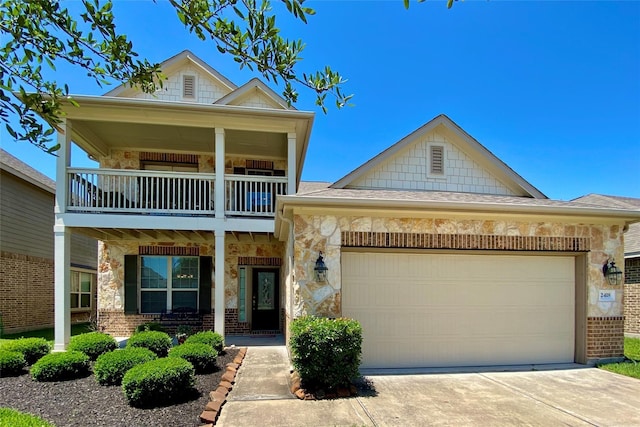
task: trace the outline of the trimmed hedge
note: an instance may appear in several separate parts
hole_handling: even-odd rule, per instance
[[[352,380],[359,376],[359,368],[361,360],[362,332],[361,325],[356,320],[344,318],[334,319],[322,318],[311,316],[306,316],[294,320],[291,324],[291,334],[290,343],[293,367],[297,370],[304,385],[310,389],[319,388],[333,389],[342,386],[348,386]]]
[[[212,372],[216,366],[216,359],[218,355],[217,351],[209,345],[200,343],[186,343],[172,348],[169,352],[169,357],[179,357],[184,359],[193,364],[196,373],[205,373]]]
[[[70,351],[79,351],[85,354],[93,361],[94,361],[102,354],[115,350],[118,346],[116,340],[110,335],[100,332],[90,332],[71,337],[68,349]]]
[[[151,331],[166,332],[165,328],[159,323],[155,322],[148,322],[141,324],[136,327],[135,332],[136,333]]]
[[[115,350],[111,352],[100,355],[97,359],[93,369],[94,375],[98,383],[102,385],[120,385],[124,376],[128,370],[137,365],[153,360],[157,358],[156,354],[152,351],[146,348],[141,348],[132,347],[119,350]]]
[[[194,393],[195,377],[194,367],[190,362],[178,357],[172,357],[153,360],[131,368],[123,377],[122,386],[125,397],[131,406],[140,407],[149,407],[175,403],[184,400]]]
[[[202,331],[190,336],[186,339],[185,344],[199,343],[208,345],[212,347],[219,353],[223,352],[224,344],[224,338],[219,333],[209,330],[207,331]]]
[[[75,351],[68,351],[66,352],[54,353],[46,355],[37,361],[31,368],[30,372],[33,379],[37,381],[56,381],[73,379],[83,377],[89,374],[90,365],[88,356],[81,352]]]
[[[0,377],[4,377],[20,375],[23,371],[23,369],[26,365],[25,359],[22,353],[18,352],[5,350],[0,350]]]
[[[0,427],[55,427],[54,425],[37,416],[31,414],[25,413],[9,408],[0,408]]]
[[[159,357],[166,357],[172,345],[172,339],[167,333],[158,331],[146,331],[144,332],[140,332],[133,335],[128,339],[127,348],[132,347],[141,347],[146,348],[154,352]]]
[[[22,353],[27,364],[30,365],[36,362],[36,361],[50,352],[51,348],[50,344],[43,338],[37,338],[33,337],[31,338],[21,338],[4,342],[0,347],[0,349]]]

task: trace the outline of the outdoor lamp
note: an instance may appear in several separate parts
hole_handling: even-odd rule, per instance
[[[326,280],[327,273],[328,269],[325,264],[323,260],[322,252],[320,251],[314,267],[315,277],[316,281],[321,282],[325,282]]]
[[[613,286],[621,284],[622,275],[622,271],[616,266],[614,261],[607,261],[603,266],[602,270],[605,277],[608,280],[609,284]]]

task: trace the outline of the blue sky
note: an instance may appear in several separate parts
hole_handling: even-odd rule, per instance
[[[278,16],[284,37],[301,39],[307,44],[299,70],[309,72],[329,65],[349,79],[344,90],[354,94],[354,107],[338,110],[331,108],[326,116],[314,106],[314,94],[302,90],[297,109],[317,111],[303,176],[305,180],[335,181],[442,112],[550,198],[568,200],[592,192],[640,198],[640,2],[472,1],[458,2],[448,11],[443,1],[413,2],[407,11],[401,1],[313,1],[307,3],[317,11],[306,26],[283,15]],[[160,0],[156,4],[144,1],[116,1],[117,28],[130,37],[140,55],[159,62],[188,48],[239,86],[256,75],[246,70],[240,71],[230,57],[219,54],[212,43],[201,42],[183,29],[167,2]],[[32,146],[11,142],[3,126],[1,147],[49,176],[54,177],[55,159]],[[53,77],[60,82],[68,82],[72,93],[103,94],[111,87],[99,88],[82,71],[60,66]],[[73,164],[84,165],[84,156],[75,154]],[[79,3],[67,2],[68,8],[77,8]]]

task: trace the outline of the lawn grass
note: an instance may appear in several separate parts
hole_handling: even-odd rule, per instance
[[[625,338],[624,344],[625,354],[626,357],[632,361],[602,365],[599,368],[623,375],[640,379],[640,338]]]
[[[11,334],[4,334],[0,337],[0,341],[17,339],[23,337],[34,337],[43,338],[53,344],[54,338],[54,328],[46,328],[44,329],[34,330]],[[83,333],[92,332],[92,330],[89,323],[80,323],[71,325],[71,336],[78,335]]]

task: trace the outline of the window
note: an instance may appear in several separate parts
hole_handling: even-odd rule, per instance
[[[195,97],[195,76],[191,75],[184,75],[183,78],[183,97],[185,98],[189,98],[194,99]]]
[[[429,174],[442,175],[444,174],[445,160],[444,147],[439,145],[430,145],[430,155]]]
[[[238,322],[247,322],[246,309],[246,267],[240,267],[239,270],[238,287],[239,285],[238,294]]]
[[[198,307],[199,265],[199,257],[187,256],[140,256],[140,313],[159,313],[164,311],[180,309],[190,309],[196,311]]]
[[[71,309],[82,310],[90,309],[92,304],[91,301],[92,291],[95,287],[96,276],[95,273],[86,272],[74,270],[70,270],[71,278],[71,286],[70,305]]]

